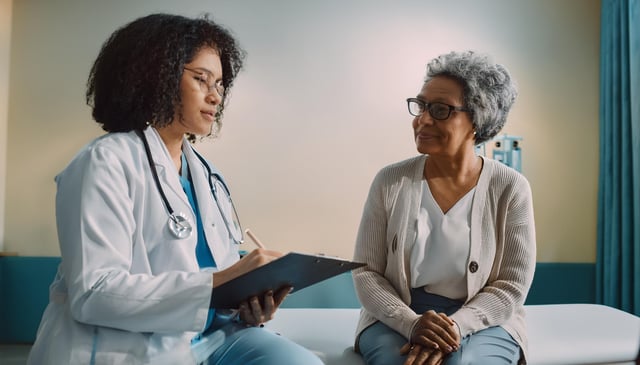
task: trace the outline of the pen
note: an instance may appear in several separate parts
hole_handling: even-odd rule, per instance
[[[246,229],[245,232],[251,239],[256,245],[258,247],[264,249],[266,249],[266,247],[252,232],[248,229]]]

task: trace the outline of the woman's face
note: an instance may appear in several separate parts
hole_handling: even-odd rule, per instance
[[[180,85],[181,103],[181,109],[177,111],[173,121],[169,126],[181,135],[188,133],[196,135],[208,135],[211,131],[218,107],[222,101],[221,89],[222,69],[220,58],[217,51],[209,47],[200,49],[191,62],[185,65]]]
[[[415,141],[418,151],[424,154],[446,156],[452,157],[464,153],[470,146],[473,150],[474,142],[473,126],[470,113],[452,110],[448,118],[444,120],[434,120],[426,109],[421,115],[414,117],[413,124]],[[416,97],[426,103],[442,103],[456,107],[463,107],[463,87],[461,83],[451,77],[438,76],[425,83]]]

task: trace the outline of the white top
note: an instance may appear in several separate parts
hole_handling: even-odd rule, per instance
[[[472,189],[459,200],[444,214],[429,189],[428,183],[424,180],[421,203],[416,226],[417,232],[410,259],[411,275],[411,286],[415,288],[424,287],[425,291],[452,299],[465,300],[467,295],[466,271],[470,248],[470,238],[471,210],[475,188]]]

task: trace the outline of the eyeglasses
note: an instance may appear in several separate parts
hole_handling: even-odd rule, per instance
[[[445,120],[449,118],[452,111],[457,111],[468,112],[469,110],[462,107],[449,105],[449,104],[438,102],[428,103],[416,98],[408,98],[407,102],[409,113],[413,116],[419,116],[423,114],[426,109],[430,116],[435,120]]]
[[[223,85],[222,80],[215,81],[215,77],[209,71],[198,69],[193,69],[184,67],[185,70],[193,72],[198,76],[194,78],[198,81],[201,90],[206,94],[210,94],[215,90],[220,97],[224,96],[225,87]]]

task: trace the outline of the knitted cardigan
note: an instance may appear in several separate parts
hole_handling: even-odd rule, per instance
[[[527,348],[524,303],[533,278],[536,256],[534,217],[531,190],[528,182],[524,176],[503,164],[483,157],[483,166],[472,202],[470,252],[467,261],[467,285],[468,295],[463,306],[450,317],[458,324],[462,337],[492,326],[502,326],[519,344],[526,359]],[[354,260],[366,263],[365,267],[354,270],[353,279],[362,308],[356,334],[356,350],[360,333],[375,322],[380,321],[409,339],[420,316],[410,309],[410,255],[416,235],[417,219],[421,200],[424,166],[428,156],[421,155],[385,167],[375,177],[365,204],[356,242]]]

